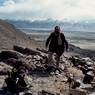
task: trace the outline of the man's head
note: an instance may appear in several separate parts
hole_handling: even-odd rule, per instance
[[[60,31],[60,27],[59,26],[55,26],[54,31],[55,33],[59,33]]]

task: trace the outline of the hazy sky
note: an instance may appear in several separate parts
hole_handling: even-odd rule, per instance
[[[30,20],[45,19],[50,18],[60,20],[65,20],[63,19],[72,20],[76,20],[74,21],[78,20],[89,19],[94,19],[95,21],[95,0],[0,0],[0,18],[7,19],[14,19],[19,20],[17,19],[24,20]]]

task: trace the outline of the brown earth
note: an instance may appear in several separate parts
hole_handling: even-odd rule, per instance
[[[36,47],[34,46],[38,46],[36,41],[31,38],[24,33],[20,31],[20,30],[15,28],[13,25],[8,23],[8,22],[1,20],[0,21],[0,50],[5,49],[12,49],[13,45],[20,45],[25,47],[34,48]]]

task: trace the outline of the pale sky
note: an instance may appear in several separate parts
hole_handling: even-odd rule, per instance
[[[95,20],[95,0],[0,0],[0,18],[7,19],[25,20],[40,20],[38,19],[42,20],[46,19],[51,18],[55,20],[72,20],[76,21],[88,19]]]

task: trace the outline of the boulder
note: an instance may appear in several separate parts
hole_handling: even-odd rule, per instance
[[[20,46],[14,45],[13,48],[13,50],[17,51],[23,54],[25,53],[25,48],[24,48]]]
[[[11,50],[4,50],[6,51],[1,51],[0,55],[0,59],[3,61],[5,61],[10,58],[14,58],[17,59],[25,57],[24,56],[24,55],[18,52]]]
[[[30,55],[40,55],[40,52],[39,51],[28,48],[20,47],[22,46],[15,46],[17,45],[13,46],[13,48],[14,50],[23,54]]]
[[[25,48],[24,52],[25,50],[25,54],[30,55],[40,55],[40,52],[37,51],[29,48]]]
[[[37,48],[35,49],[43,53],[48,53],[48,51],[44,49]]]
[[[60,95],[60,93],[47,91],[43,90],[39,92],[38,91],[38,95]]]
[[[24,61],[18,59],[10,58],[6,61],[7,64],[17,69],[21,67],[23,67],[28,70],[30,69],[30,65],[25,63]]]
[[[76,88],[80,87],[80,82],[76,81],[75,80],[72,86],[72,89],[76,89]]]
[[[3,62],[0,62],[0,75],[7,75],[10,70],[11,72],[12,67],[8,65]]]
[[[90,84],[94,78],[93,75],[90,75],[88,74],[84,76],[83,81],[84,84]]]
[[[88,92],[84,91],[86,90],[76,89],[70,89],[70,94],[68,95],[89,95]]]

